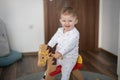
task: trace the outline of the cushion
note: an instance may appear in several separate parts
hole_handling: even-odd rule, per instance
[[[6,27],[3,21],[0,19],[0,57],[7,56],[9,54],[10,50],[9,49],[9,45],[8,41],[7,34],[5,27]]]
[[[22,53],[15,51],[11,50],[8,56],[0,57],[0,67],[3,67],[8,66],[13,63],[17,61],[22,58]]]

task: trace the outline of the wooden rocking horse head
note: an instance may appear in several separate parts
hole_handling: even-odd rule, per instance
[[[41,44],[39,49],[38,56],[38,66],[40,66],[41,67],[46,65],[46,62],[49,57],[49,50],[47,49],[47,45],[42,44],[42,46]]]
[[[55,49],[54,49],[47,45],[44,44],[40,45],[40,46],[38,54],[38,66],[43,67],[41,66],[45,66],[47,61],[50,56],[51,58],[50,54],[54,54],[55,53]],[[53,58],[53,64],[56,64],[56,60],[57,59]]]

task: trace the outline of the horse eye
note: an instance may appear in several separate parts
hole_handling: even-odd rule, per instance
[[[44,59],[44,57],[41,58]]]

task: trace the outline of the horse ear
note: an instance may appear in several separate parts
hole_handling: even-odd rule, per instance
[[[43,44],[41,44],[40,47],[40,49],[42,52],[47,50],[47,45]]]
[[[49,52],[49,50],[46,50],[47,55]]]

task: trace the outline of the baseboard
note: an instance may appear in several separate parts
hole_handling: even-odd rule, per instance
[[[113,57],[117,58],[117,55],[114,54],[102,48],[99,48],[99,50],[105,52],[105,54],[106,54]]]
[[[21,54],[23,54],[23,56],[34,56],[38,55],[38,52],[25,52]]]

